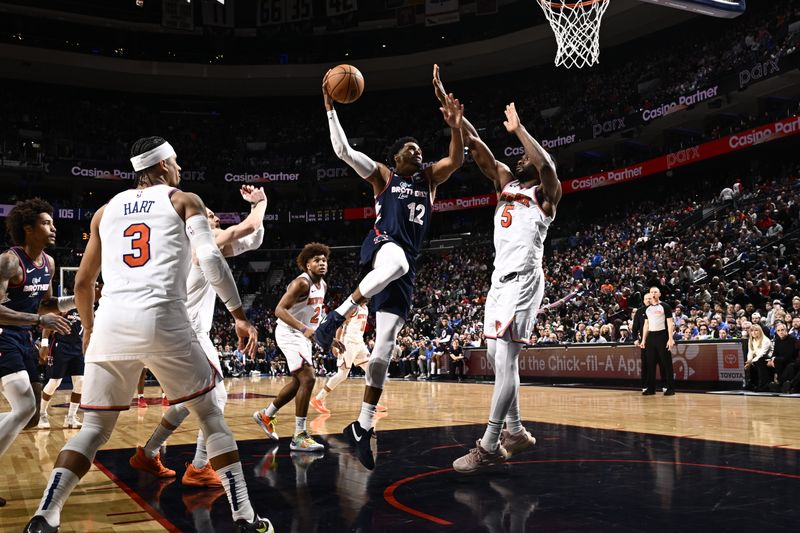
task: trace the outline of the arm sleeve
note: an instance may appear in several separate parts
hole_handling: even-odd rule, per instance
[[[340,125],[336,111],[332,110],[327,112],[331,140],[334,151],[338,157],[354,169],[359,176],[365,179],[371,176],[377,168],[377,164],[370,158],[361,152],[353,149],[349,144],[346,136],[341,125]]]
[[[242,307],[241,300],[231,272],[222,254],[216,244],[206,217],[198,214],[191,217],[186,221],[186,233],[195,252],[203,274],[212,286],[229,311]]]
[[[236,256],[248,251],[254,250],[260,247],[263,242],[264,234],[263,223],[255,232],[232,242],[231,245],[233,251],[233,255]]]

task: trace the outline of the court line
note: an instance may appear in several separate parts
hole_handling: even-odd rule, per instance
[[[120,479],[109,469],[96,459],[93,463],[97,468],[105,474],[124,492],[150,515],[154,519],[160,523],[166,530],[175,533],[182,533],[182,531],[145,501],[141,496]]]
[[[800,475],[724,465],[650,460],[618,459],[549,459],[545,460],[509,461],[505,464],[538,464],[561,463],[613,463],[636,464],[666,465],[709,468],[761,475],[768,475],[800,480]],[[412,515],[435,523],[439,525],[450,526],[454,524],[441,518],[423,512],[401,503],[395,495],[396,490],[402,486],[418,479],[450,472],[454,472],[454,468],[444,468],[418,474],[401,479],[388,486],[384,491],[384,500],[392,506],[399,510]]]

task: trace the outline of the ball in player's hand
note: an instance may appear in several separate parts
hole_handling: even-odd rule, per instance
[[[337,102],[345,104],[352,103],[360,97],[364,89],[364,79],[362,74],[356,67],[346,64],[342,64],[337,66],[330,70],[325,81],[328,94]]]

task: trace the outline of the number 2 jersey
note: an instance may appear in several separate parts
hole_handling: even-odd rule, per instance
[[[186,307],[188,274],[191,264],[191,248],[184,221],[177,213],[169,197],[178,190],[163,184],[145,188],[128,190],[114,196],[105,207],[99,226],[102,249],[102,273],[104,284],[96,318],[94,330],[86,356],[86,361],[134,359],[144,355],[188,353],[193,335]]]
[[[307,273],[303,273],[295,279],[305,279],[309,284],[309,292],[307,298],[299,302],[292,305],[289,309],[289,313],[306,327],[317,328],[321,319],[321,314],[327,287],[325,280],[320,280],[319,284],[315,285]],[[287,324],[280,319],[277,319],[277,326],[295,332],[295,328]]]
[[[509,274],[527,272],[541,267],[547,231],[554,218],[546,215],[541,208],[541,191],[536,187],[523,188],[517,179],[507,184],[500,194],[494,217],[494,241],[495,253],[493,281]]]
[[[377,246],[389,240],[401,246],[412,259],[418,257],[428,230],[432,209],[432,191],[428,180],[421,171],[411,176],[403,176],[393,173],[382,192],[375,197],[376,220],[373,228],[367,236],[362,247],[361,260],[362,264],[370,264]]]

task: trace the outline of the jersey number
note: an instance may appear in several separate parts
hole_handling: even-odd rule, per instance
[[[507,228],[511,225],[512,221],[512,217],[511,212],[515,206],[512,204],[506,204],[503,209],[500,219],[501,225],[503,228]]]
[[[143,223],[131,224],[126,228],[123,235],[126,237],[133,237],[131,244],[132,253],[123,255],[123,260],[129,267],[134,268],[143,266],[150,260],[150,227]]]
[[[309,322],[312,324],[316,324],[319,323],[319,318],[321,311],[321,307],[318,306],[314,308],[314,313]]]
[[[409,217],[409,221],[423,226],[423,218],[425,214],[426,208],[424,204],[411,203],[407,206],[410,212]]]

